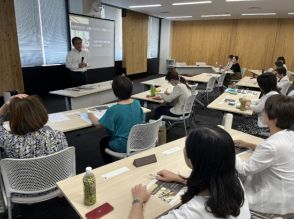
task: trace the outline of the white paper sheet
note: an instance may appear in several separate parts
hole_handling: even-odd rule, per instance
[[[50,114],[49,117],[49,121],[53,123],[61,122],[69,120],[69,118],[61,113],[53,113],[55,114]]]

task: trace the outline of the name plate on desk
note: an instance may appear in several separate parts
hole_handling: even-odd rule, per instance
[[[126,167],[123,167],[115,170],[102,175],[102,178],[106,180],[110,179],[114,177],[122,174],[129,171],[130,170]]]

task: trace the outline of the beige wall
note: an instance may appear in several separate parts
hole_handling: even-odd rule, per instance
[[[259,69],[273,67],[276,57],[283,55],[286,59],[288,68],[294,71],[294,19],[247,19],[245,20],[232,20],[210,21],[177,21],[173,23],[172,42],[172,57],[180,62],[186,62],[193,65],[196,61],[205,61],[210,64],[215,65],[217,61],[219,64],[225,64],[227,55],[232,54],[239,55],[241,67]]]

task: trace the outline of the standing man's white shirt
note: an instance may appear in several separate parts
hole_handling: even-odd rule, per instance
[[[88,52],[87,52],[83,50],[79,52],[78,50],[74,49],[72,49],[68,54],[66,60],[66,67],[72,71],[80,72],[84,72],[87,71],[87,67],[79,68],[79,65],[82,61],[82,57],[84,57],[83,62],[87,64],[88,67]]]
[[[253,154],[249,160],[243,162],[238,156],[236,162],[236,168],[239,174],[247,176],[246,180],[244,184],[246,194],[250,209],[261,213],[278,214],[282,215],[290,213],[294,213],[294,131],[283,130],[274,134],[264,141],[264,142],[257,146]]]

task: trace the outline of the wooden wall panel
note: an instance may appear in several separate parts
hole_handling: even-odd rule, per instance
[[[126,69],[126,74],[129,75],[140,73],[147,72],[147,49],[148,27],[148,17],[147,15],[130,11],[127,11],[125,17],[123,17],[123,65]]]
[[[290,19],[286,20],[281,20],[279,21],[279,25],[276,36],[276,42],[274,46],[274,57],[282,56],[282,55],[286,57],[286,64],[289,69],[289,70],[294,71],[294,19]]]
[[[232,20],[210,21],[178,21],[173,23],[172,42],[172,57],[180,62],[186,62],[193,65],[196,61],[204,61],[211,65],[220,64],[226,64],[226,58],[228,54],[237,54],[240,58],[240,63],[242,67],[253,68],[259,69],[273,67],[276,56],[285,55],[289,69],[294,69],[294,19],[259,19],[255,20],[247,19],[245,20]]]
[[[1,44],[0,49],[0,64],[1,68],[0,73],[0,97],[3,91],[12,90],[18,90],[22,93],[24,88],[23,83],[20,60],[18,45],[14,7],[14,0],[2,0],[0,3],[0,40]]]

